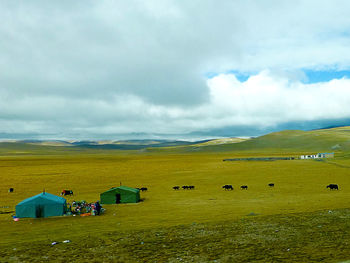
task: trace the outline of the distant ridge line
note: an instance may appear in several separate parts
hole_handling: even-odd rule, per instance
[[[310,131],[321,130],[331,129],[336,128],[349,127],[349,125],[331,125],[333,126],[329,126],[315,129],[311,129]]]
[[[223,159],[223,161],[267,161],[284,160],[293,160],[296,158],[294,157],[256,157],[252,158],[237,158],[227,159]]]

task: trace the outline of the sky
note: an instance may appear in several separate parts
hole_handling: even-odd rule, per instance
[[[350,17],[348,13],[350,2],[345,0],[315,1],[259,0],[197,0],[189,1],[181,0],[75,1],[24,1],[0,0],[0,106],[0,139],[32,138],[59,139],[110,139],[150,137],[155,138],[177,138],[231,136],[254,136],[281,129],[311,129],[329,126],[350,124]]]

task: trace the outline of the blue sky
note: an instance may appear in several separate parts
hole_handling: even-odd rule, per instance
[[[349,78],[350,76],[350,70],[335,70],[331,69],[327,70],[319,70],[305,69],[301,69],[301,70],[304,74],[304,75],[301,80],[302,83],[309,84],[323,82],[328,82],[335,79]],[[241,82],[245,82],[249,77],[254,75],[258,73],[257,72],[251,73],[246,73],[240,72],[237,70],[230,70],[223,73],[216,73],[212,72],[206,73],[206,77],[210,79],[221,74],[232,74]]]
[[[304,70],[305,76],[306,74],[306,79],[302,82],[305,83],[309,83],[307,84],[314,83],[323,82],[327,82],[334,79],[349,78],[350,76],[350,70],[338,70],[340,71],[332,70]]]
[[[205,74],[206,77],[210,79],[217,76],[221,74],[231,74],[235,75],[235,76],[240,82],[244,82],[253,74],[249,73],[244,73],[240,72],[237,70],[229,70],[223,73],[210,72]]]

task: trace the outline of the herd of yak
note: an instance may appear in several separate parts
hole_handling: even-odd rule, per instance
[[[330,184],[325,187],[328,188],[331,190],[339,190],[339,188],[337,184]],[[227,184],[221,187],[225,190],[234,190],[233,186]],[[181,187],[184,190],[191,190],[195,189],[195,186],[189,186],[185,185]],[[243,185],[239,187],[241,188],[239,189],[244,190],[248,190],[248,186],[247,185]],[[173,190],[180,190],[180,186],[175,186],[174,185]],[[269,187],[273,187],[275,186],[274,183],[269,183],[268,185]]]
[[[185,185],[181,187],[183,190],[194,190],[195,188],[195,186],[191,185],[190,186],[186,185]],[[173,189],[175,190],[179,190],[180,188],[180,186],[174,186]]]
[[[234,190],[233,186],[227,184],[221,187],[225,190]],[[195,186],[189,186],[185,185],[181,187],[184,190],[191,190],[195,189]],[[243,190],[248,190],[248,186],[247,185],[243,185],[239,187]],[[176,190],[180,190],[180,186],[174,186],[173,189]],[[274,183],[269,183],[268,186],[270,187],[274,187]]]
[[[181,186],[175,186],[174,185],[173,190],[180,190],[181,187],[182,189],[185,190],[194,190],[195,188],[195,186],[191,185],[183,185],[185,186],[179,187]],[[328,188],[331,190],[339,190],[339,188],[337,184],[330,184],[325,187]],[[63,190],[61,193],[61,195],[65,196],[69,195],[73,195],[73,191],[71,190]],[[227,184],[221,187],[225,190],[234,190],[233,186]],[[242,190],[248,190],[248,186],[247,185],[243,185],[239,187]],[[136,188],[143,192],[148,190],[148,188],[146,187],[139,187],[141,188]],[[273,187],[275,186],[274,183],[269,183],[268,185],[269,187]],[[14,190],[14,188],[9,188],[8,192],[12,193]]]

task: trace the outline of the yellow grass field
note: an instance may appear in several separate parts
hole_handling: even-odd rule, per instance
[[[70,239],[75,243],[92,237],[97,239],[111,232],[146,231],[157,228],[181,227],[196,224],[217,224],[236,221],[245,218],[253,218],[248,215],[254,213],[254,218],[275,215],[284,215],[325,210],[332,210],[350,207],[350,161],[346,158],[337,158],[326,161],[302,160],[278,161],[245,161],[223,162],[223,159],[244,156],[269,156],[269,154],[239,153],[198,153],[180,154],[134,151],[103,151],[99,153],[91,151],[91,154],[83,153],[52,155],[4,156],[0,157],[0,211],[14,211],[17,203],[24,199],[37,194],[44,190],[58,196],[62,189],[72,189],[75,195],[66,200],[84,200],[91,202],[98,200],[100,193],[120,184],[133,187],[148,186],[148,191],[140,194],[143,201],[137,204],[104,205],[106,212],[103,216],[76,217],[72,216],[40,219],[21,219],[17,222],[12,221],[11,214],[0,214],[0,250],[8,256],[12,250],[34,244],[49,244],[53,241]],[[194,185],[196,190],[183,190],[175,191],[171,188],[176,185]],[[337,183],[340,187],[340,191],[329,191],[325,186],[331,183]],[[226,184],[233,184],[234,191],[226,191],[221,188]],[[296,152],[272,155],[298,156]],[[238,189],[242,185],[248,185],[248,191]],[[267,183],[275,183],[275,188],[268,188]],[[14,193],[7,193],[9,187],[14,187]]]
[[[345,168],[322,162],[306,160],[262,162],[258,161],[223,162],[222,159],[233,156],[229,154],[209,154],[163,155],[132,154],[124,155],[118,154],[104,155],[29,157],[1,158],[1,207],[9,206],[13,211],[16,203],[40,192],[44,189],[51,194],[59,194],[62,189],[73,189],[76,195],[67,199],[94,201],[99,200],[99,193],[121,184],[133,187],[147,186],[150,191],[140,194],[144,201],[138,204],[106,206],[108,218],[113,215],[113,222],[120,223],[121,228],[145,227],[155,225],[172,225],[197,222],[232,219],[241,217],[251,212],[263,215],[324,209],[348,207],[350,196],[350,169]],[[196,189],[191,191],[182,190],[178,191],[171,190],[174,185],[195,185]],[[7,224],[17,227],[22,223],[14,224],[3,214],[1,223],[3,228],[8,229]],[[330,191],[325,188],[328,183],[339,183],[340,191]],[[235,191],[224,191],[221,187],[225,184],[233,184]],[[69,221],[76,221],[76,218],[60,218],[63,224]],[[249,185],[248,191],[239,190],[239,185]],[[8,187],[15,187],[15,193],[7,193]],[[266,185],[271,182],[275,182],[275,188],[271,189]],[[32,220],[22,220],[24,224]]]

